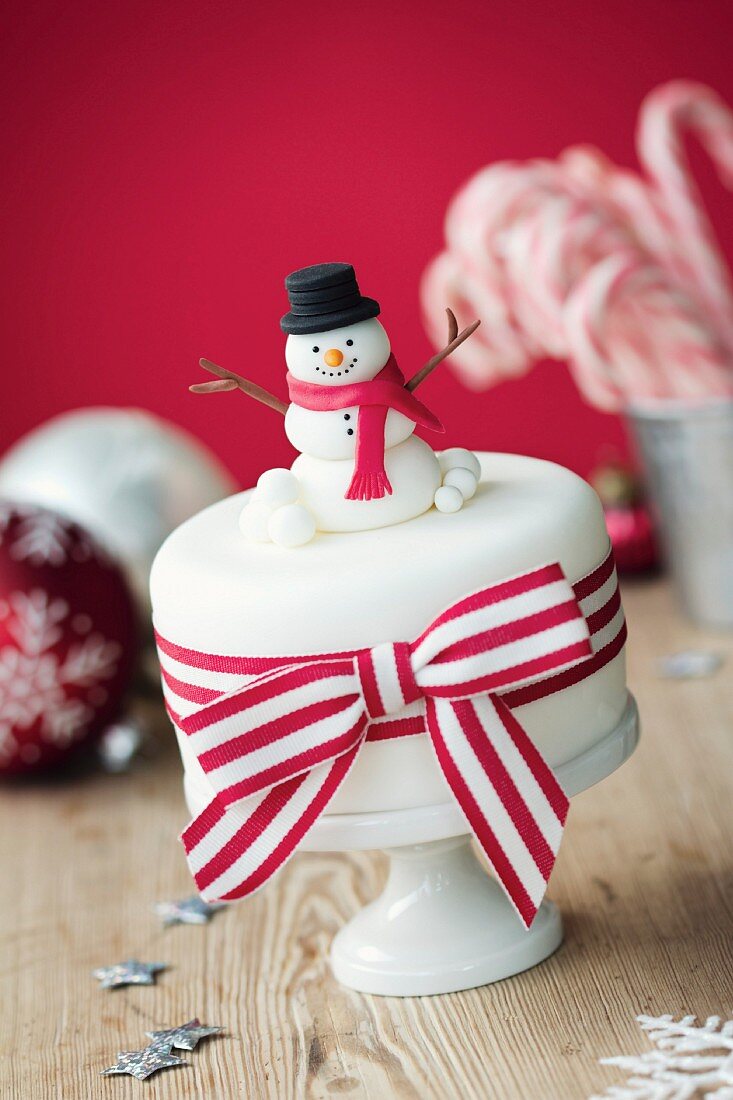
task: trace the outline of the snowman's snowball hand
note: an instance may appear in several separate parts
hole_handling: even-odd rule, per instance
[[[257,499],[273,508],[277,508],[295,503],[300,495],[300,485],[297,478],[288,468],[273,468],[264,472],[259,478],[255,492]]]
[[[477,482],[480,478],[481,472],[480,464],[474,453],[464,448],[451,448],[446,450],[439,455],[439,460],[441,471],[444,475],[450,471],[457,468],[463,468],[471,471]]]
[[[239,526],[242,534],[254,541],[264,543],[271,541],[268,532],[268,525],[273,509],[263,502],[251,499],[239,515]]]
[[[447,513],[453,513],[459,511],[463,504],[463,497],[459,489],[453,486],[445,485],[437,489],[434,500],[435,506],[440,512]]]
[[[481,471],[478,459],[471,451],[463,448],[450,448],[438,456],[442,477],[442,485],[436,492],[434,500],[435,506],[440,512],[451,513],[459,511],[464,503],[475,495]]]
[[[461,467],[456,467],[448,471],[443,478],[443,485],[455,487],[461,494],[464,501],[471,499],[475,494],[478,482],[472,471],[469,469]]]
[[[316,530],[315,518],[305,507],[299,504],[289,504],[272,511],[268,524],[267,529],[270,538],[276,545],[291,548],[306,544],[314,537]]]

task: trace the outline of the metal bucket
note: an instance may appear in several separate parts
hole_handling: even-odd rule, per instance
[[[714,626],[733,627],[733,400],[718,400],[692,406],[669,401],[633,406],[626,412],[642,459],[650,497],[660,529],[665,556],[685,610],[695,621]]]

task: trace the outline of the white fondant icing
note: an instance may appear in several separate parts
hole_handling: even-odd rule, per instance
[[[456,467],[449,470],[445,475],[443,479],[443,485],[447,487],[454,487],[459,491],[464,501],[469,500],[475,495],[478,482],[477,477],[468,469],[461,467]]]
[[[301,488],[300,501],[314,514],[318,531],[350,533],[402,523],[419,515],[431,507],[436,490],[440,484],[440,471],[437,457],[429,446],[416,436],[410,436],[406,441],[385,451],[385,469],[393,490],[391,495],[369,501],[346,500],[345,496],[354,472],[353,460],[325,461],[303,453],[293,464],[292,471],[297,475]]]
[[[264,472],[258,480],[255,492],[258,500],[272,507],[279,507],[295,503],[298,499],[300,488],[297,478],[288,468],[273,468]]]
[[[437,489],[434,500],[436,508],[443,513],[449,514],[458,512],[462,507],[464,499],[459,489],[449,485],[444,485]]]
[[[473,474],[477,481],[481,475],[481,467],[478,457],[472,452],[464,448],[455,447],[444,450],[439,457],[441,470],[443,474],[456,468],[464,468],[470,470]]]
[[[293,548],[302,546],[311,541],[316,531],[316,524],[312,513],[302,505],[297,503],[285,505],[274,510],[269,520],[267,528],[268,535],[275,544],[282,547]]]
[[[372,318],[345,327],[312,334],[292,334],[287,337],[285,348],[285,358],[288,369],[293,376],[301,380],[327,386],[338,386],[372,379],[386,363],[391,351],[389,337],[377,318]],[[335,362],[339,355],[342,361]]]
[[[355,453],[358,406],[335,411],[316,412],[291,404],[285,414],[285,432],[292,445],[300,452],[319,459],[332,460],[353,459]],[[407,439],[415,429],[415,423],[396,410],[390,408],[387,413],[384,436],[386,448],[392,448]]]
[[[314,411],[290,404],[285,417],[285,434],[302,456],[292,466],[302,485],[300,501],[313,513],[318,530],[350,532],[377,528],[411,519],[431,507],[440,476],[437,458],[423,441],[411,439],[416,423],[396,410],[388,409],[384,427],[385,467],[393,492],[382,498],[366,501],[345,500],[345,495],[353,476],[359,417],[359,406],[329,411]],[[286,361],[291,374],[300,380],[331,388],[374,379],[386,364],[390,354],[390,340],[377,318],[372,318],[347,327],[309,335],[290,335],[286,343]]]
[[[273,511],[272,507],[254,498],[253,493],[239,515],[239,528],[245,537],[260,543],[266,543],[271,541],[268,529],[269,521]]]
[[[172,533],[160,551],[152,569],[151,588],[156,627],[162,635],[184,646],[219,654],[273,655],[329,652],[415,638],[444,607],[475,589],[550,561],[559,561],[570,581],[575,581],[599,564],[609,549],[600,501],[586,482],[554,464],[512,455],[482,454],[482,479],[475,497],[456,515],[444,516],[433,508],[407,523],[359,533],[320,534],[296,553],[243,540],[237,528],[238,513],[250,494],[240,494],[207,509]],[[587,749],[617,725],[626,703],[624,653],[591,677],[563,691],[520,708],[516,715],[551,764],[557,765]],[[425,736],[364,744],[357,762],[329,808],[334,814],[400,808],[446,801],[451,798]],[[207,783],[187,744],[180,747],[194,785]]]

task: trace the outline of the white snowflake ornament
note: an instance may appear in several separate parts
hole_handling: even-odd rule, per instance
[[[733,1020],[722,1022],[719,1016],[709,1016],[703,1024],[696,1024],[696,1017],[689,1015],[676,1022],[670,1014],[657,1017],[642,1015],[637,1018],[643,1030],[647,1032],[656,1049],[640,1055],[620,1056],[602,1059],[602,1063],[619,1067],[631,1075],[623,1085],[611,1085],[602,1096],[594,1096],[589,1100],[733,1100]]]

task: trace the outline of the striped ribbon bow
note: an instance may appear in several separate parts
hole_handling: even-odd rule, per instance
[[[197,653],[157,636],[169,714],[190,743],[216,795],[181,835],[189,865],[201,894],[208,900],[234,900],[256,891],[292,855],[335,794],[365,741],[428,731],[439,765],[473,833],[526,926],[532,924],[557,855],[569,804],[553,773],[510,709],[583,678],[611,659],[624,643],[625,629],[611,554],[593,573],[572,588],[557,562],[490,586],[464,598],[437,617],[415,642],[387,643],[353,653],[281,658],[232,658]],[[239,672],[249,679],[228,691],[184,682],[170,670],[214,670],[220,685]],[[189,713],[183,717],[170,706],[172,697],[188,703]],[[602,638],[602,649],[591,644],[591,635]]]

